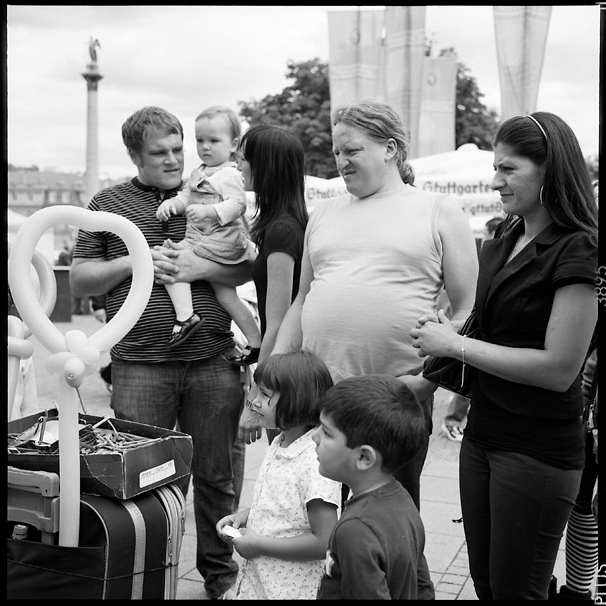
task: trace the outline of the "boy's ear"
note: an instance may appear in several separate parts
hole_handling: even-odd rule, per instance
[[[380,456],[377,452],[372,446],[366,445],[362,445],[358,447],[358,456],[356,462],[356,466],[358,470],[362,471],[367,470],[375,466],[378,461],[380,464]]]

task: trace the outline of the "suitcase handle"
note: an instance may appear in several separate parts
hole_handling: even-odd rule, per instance
[[[40,493],[46,497],[52,497],[59,496],[60,482],[58,474],[52,472],[23,470],[10,466],[7,467],[8,475],[8,485],[18,486],[27,491]]]

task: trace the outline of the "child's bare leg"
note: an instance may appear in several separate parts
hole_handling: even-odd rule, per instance
[[[190,284],[185,282],[177,282],[166,286],[167,291],[175,309],[176,319],[171,338],[168,344],[168,349],[172,349],[183,343],[197,331],[203,324],[203,318],[194,312]]]
[[[251,311],[239,297],[235,288],[229,287],[222,284],[212,283],[217,299],[222,306],[229,314],[245,336],[248,344],[243,355],[230,359],[230,362],[240,365],[248,365],[254,363],[258,360],[259,351],[261,346],[261,333],[258,325]]]
[[[176,282],[171,284],[167,284],[166,288],[176,313],[176,320],[183,321],[189,319],[194,312],[191,291],[191,287],[190,283],[184,282]]]

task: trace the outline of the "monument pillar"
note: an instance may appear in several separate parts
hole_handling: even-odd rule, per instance
[[[87,71],[82,74],[87,83],[87,125],[86,158],[85,187],[83,204],[85,208],[90,201],[93,195],[99,191],[98,148],[98,105],[97,92],[99,80],[103,77],[99,73],[96,48],[100,46],[99,41],[91,39],[89,46],[89,50],[92,62],[87,64]]]

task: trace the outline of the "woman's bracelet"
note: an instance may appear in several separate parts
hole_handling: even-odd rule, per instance
[[[463,335],[463,340],[461,348],[462,360],[462,371],[461,382],[461,386],[462,388],[464,384],[465,366],[465,341],[466,335]]]

